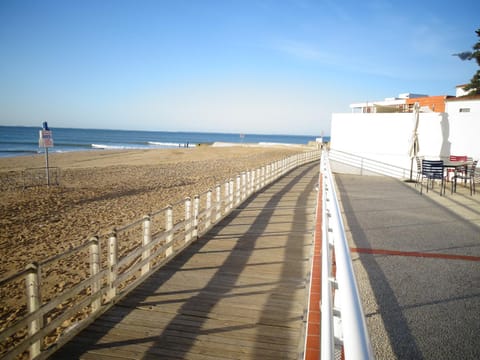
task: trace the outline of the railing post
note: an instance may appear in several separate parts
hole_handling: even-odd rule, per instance
[[[226,181],[225,184],[224,201],[224,212],[225,214],[228,213],[229,209],[229,198],[230,200],[229,191],[229,181]]]
[[[197,239],[199,235],[199,221],[200,201],[200,197],[199,195],[195,195],[194,199],[193,218],[193,227],[192,231],[193,239]]]
[[[212,221],[212,191],[213,190],[209,189],[206,196],[206,223],[205,225],[206,229],[209,229],[211,225]]]
[[[255,174],[255,170],[249,170],[247,174],[247,192],[246,197],[250,196],[250,194],[252,194],[254,187]]]
[[[90,245],[89,249],[90,255],[90,276],[93,277],[97,275],[100,271],[101,264],[100,259],[100,245],[98,237],[94,236],[90,241]],[[96,294],[101,288],[101,280],[99,279],[92,283],[91,292],[92,296],[96,296]],[[93,314],[100,309],[101,303],[101,297],[92,301],[91,308]]]
[[[234,183],[233,179],[230,179],[229,184],[229,211],[233,209],[234,203]]]
[[[237,205],[240,203],[241,193],[241,176],[239,175],[237,175],[236,179],[235,200],[234,204]]]
[[[245,195],[247,192],[247,173],[243,172],[242,173],[242,190],[240,196],[240,200],[245,200]]]
[[[143,217],[143,238],[142,245],[143,247],[147,247],[151,242],[152,238],[151,229],[151,217],[148,215]],[[141,276],[143,276],[149,273],[151,266],[151,264],[149,260],[145,265],[142,266],[141,272]],[[151,253],[150,249],[145,249],[142,253],[142,260],[145,260],[149,258]]]
[[[114,228],[111,233],[108,240],[108,262],[109,270],[108,281],[108,285],[109,289],[107,293],[107,301],[111,301],[117,294],[117,289],[114,283],[117,277],[117,270],[116,266],[118,261],[118,247],[117,234],[117,230]]]
[[[216,210],[215,221],[218,221],[221,217],[221,186],[219,183],[216,187]]]
[[[173,251],[173,243],[172,245],[173,237],[173,222],[174,224],[173,217],[173,209],[172,205],[168,205],[166,211],[166,216],[165,220],[166,222],[165,227],[166,231],[168,234],[166,238],[166,244],[170,246],[166,247],[165,255],[167,258],[172,255]]]
[[[189,242],[191,240],[192,236],[192,232],[191,227],[192,229],[191,214],[191,199],[192,198],[189,197],[185,198],[185,230],[184,228],[185,234],[184,239],[185,243]]]
[[[260,189],[261,181],[261,168],[255,170],[254,181],[254,190],[257,191]]]
[[[40,289],[40,266],[36,263],[32,263],[28,265],[27,264],[26,269],[28,272],[26,276],[26,285],[27,307],[28,313],[32,313],[36,311],[40,308],[41,304]],[[43,320],[41,316],[37,316],[29,323],[28,328],[28,332],[29,336],[33,336],[41,329],[43,325]],[[32,344],[29,349],[29,354],[31,359],[35,358],[40,354],[41,350],[41,340],[38,340]]]

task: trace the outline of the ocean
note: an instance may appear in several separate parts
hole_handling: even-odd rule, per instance
[[[103,149],[148,149],[190,147],[194,147],[200,144],[207,144],[217,142],[240,143],[257,143],[306,144],[311,141],[315,141],[316,136],[288,135],[235,134],[222,133],[178,132],[119,130],[82,129],[64,128],[50,128],[54,146],[49,148],[49,152],[94,151],[99,151]],[[41,127],[0,126],[0,157],[11,157],[43,153],[45,148],[39,148],[39,133]]]

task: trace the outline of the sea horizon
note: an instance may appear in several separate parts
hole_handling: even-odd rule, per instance
[[[190,131],[184,130],[157,130],[135,129],[94,128],[86,127],[64,127],[60,126],[52,128],[50,125],[50,129],[62,129],[85,130],[90,130],[113,131],[124,131],[128,132],[132,131],[145,132],[177,133],[188,133],[211,134],[219,134],[236,135],[243,134],[247,135],[266,136],[288,136],[311,137],[315,138],[323,136],[322,135],[302,134],[271,133],[255,132],[246,132],[224,131],[220,131],[206,130],[208,131],[194,130]],[[41,125],[37,126],[27,125],[0,125],[0,129],[4,127],[5,128],[10,128],[14,127],[23,128],[34,128],[39,130],[43,129]],[[329,137],[328,135],[324,135],[323,137]]]
[[[203,132],[142,130],[72,128],[54,127],[50,128],[53,140],[53,147],[49,148],[49,152],[91,151],[105,149],[154,149],[177,148],[192,148],[201,144],[212,144],[216,142],[255,144],[307,144],[320,136],[306,135],[235,133],[212,132]],[[39,140],[40,126],[24,126],[0,125],[0,157],[12,157],[42,153],[46,150],[39,146]]]

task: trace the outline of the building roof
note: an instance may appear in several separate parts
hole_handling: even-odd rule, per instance
[[[454,101],[473,101],[480,100],[480,94],[477,94],[473,95],[468,95],[456,97],[448,97],[444,100],[449,102]]]

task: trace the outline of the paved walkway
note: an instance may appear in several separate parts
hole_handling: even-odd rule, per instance
[[[218,224],[211,232],[194,243],[86,329],[52,357],[56,359],[175,359],[296,359],[303,351],[305,337],[304,333],[312,246],[316,197],[315,187],[318,181],[318,162],[296,169],[245,202],[240,208]]]
[[[372,343],[377,359],[480,359],[480,193],[472,197],[467,189],[459,187],[458,193],[451,195],[448,186],[446,196],[439,196],[438,190],[421,195],[414,185],[390,178],[377,176],[336,175],[340,201],[344,211],[345,224],[353,252],[352,256],[366,315]]]

